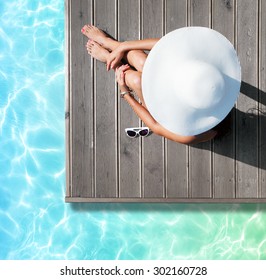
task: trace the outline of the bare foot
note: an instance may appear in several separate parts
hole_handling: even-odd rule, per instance
[[[84,26],[81,30],[82,33],[90,39],[96,42],[101,45],[103,45],[104,42],[107,37],[107,36],[103,31],[96,27],[92,25],[84,25]]]
[[[109,52],[99,44],[96,42],[92,40],[88,40],[86,46],[88,53],[89,54],[94,58],[104,63],[106,63]]]
[[[90,39],[96,42],[105,48],[105,49],[112,50],[120,43],[108,37],[103,31],[96,27],[92,25],[84,25],[84,26],[81,30],[82,34],[83,34]]]

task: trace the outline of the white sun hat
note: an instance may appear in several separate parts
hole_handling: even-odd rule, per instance
[[[142,86],[144,101],[149,111],[158,123],[170,131],[180,135],[187,136],[200,134],[212,128],[222,121],[228,114],[233,107],[239,94],[241,79],[241,67],[235,50],[231,43],[222,34],[209,28],[201,27],[185,27],[173,31],[164,36],[158,41],[149,54],[144,66],[142,78]]]

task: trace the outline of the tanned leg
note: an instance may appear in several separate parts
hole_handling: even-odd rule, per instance
[[[111,51],[118,47],[120,43],[120,42],[114,40],[106,35],[103,31],[96,27],[92,25],[85,25],[81,30],[82,33],[90,39],[96,42],[100,45],[107,50]],[[142,72],[145,61],[147,57],[147,54],[141,50],[134,50],[130,51],[125,54],[125,58],[131,66],[133,66],[137,71]]]
[[[120,42],[114,40],[106,35],[103,31],[96,27],[91,25],[85,25],[82,29],[82,33],[90,39],[87,44],[87,49],[89,54],[93,57],[105,63],[107,57],[109,53],[108,50],[112,51],[119,46]],[[141,84],[141,76],[143,68],[147,55],[146,53],[140,50],[134,50],[126,53],[125,57],[129,64],[133,66],[137,71],[133,70],[132,68],[126,71],[125,74],[126,84],[136,93],[144,107],[145,105],[142,93]]]
[[[142,93],[141,78],[141,73],[138,71],[132,70],[134,69],[130,69],[125,72],[125,79],[127,86],[133,90],[137,95],[140,100],[140,101],[145,108],[146,108],[146,106],[143,97]]]
[[[141,73],[130,68],[129,70],[125,71],[125,78],[127,86],[133,90],[136,93],[140,100],[143,105],[145,106],[144,100],[142,95],[141,84]],[[86,47],[89,55],[101,62],[106,63],[109,53],[106,49],[96,42],[92,40],[88,40]]]

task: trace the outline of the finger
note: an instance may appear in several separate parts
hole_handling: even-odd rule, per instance
[[[113,69],[112,66],[113,60],[114,62],[113,58],[109,58],[109,60],[107,60],[107,71],[110,71],[108,70]]]
[[[126,69],[127,67],[127,65],[123,65],[122,64],[121,69]]]
[[[121,71],[124,71],[124,66],[123,65],[119,67],[120,72]]]
[[[106,70],[109,71],[110,69],[110,61],[107,61],[106,66]]]
[[[120,72],[118,68],[116,68],[115,73],[116,77],[118,77]]]
[[[123,70],[125,70],[131,67],[127,64],[125,65],[123,65]]]
[[[130,68],[128,67],[122,67],[124,68],[120,70],[124,72],[126,71]]]
[[[113,69],[117,66],[118,62],[117,58],[116,60],[115,58],[111,64],[111,68]]]

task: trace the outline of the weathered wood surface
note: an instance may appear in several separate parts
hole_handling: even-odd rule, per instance
[[[244,0],[239,2],[237,6],[236,17],[237,42],[236,46],[242,68],[242,80],[251,85],[254,86],[254,90],[250,91],[247,94],[244,86],[242,86],[241,91],[244,94],[241,94],[237,102],[237,122],[236,127],[237,131],[236,136],[236,165],[237,197],[257,198],[258,194],[258,113],[256,109],[258,106],[258,59],[258,5],[259,1],[254,1]],[[248,163],[253,163],[252,165]]]
[[[94,141],[95,149],[95,197],[116,197],[118,193],[117,170],[118,166],[117,147],[117,117],[117,100],[115,92],[114,73],[112,72],[107,72],[104,64],[97,61],[95,63],[95,91],[94,95],[95,107],[95,143]],[[94,1],[94,23],[102,27],[108,34],[116,35],[116,0],[102,0],[100,1]]]
[[[260,25],[259,34],[259,113],[260,111],[259,133],[260,137],[259,141],[259,158],[260,162],[259,177],[259,188],[260,194],[259,192],[260,197],[266,197],[266,112],[266,54],[266,1],[261,0],[259,8],[260,8],[260,16],[259,27]]]
[[[188,147],[184,145],[177,145],[172,141],[166,140],[166,192],[166,198],[187,198],[189,194],[188,189]],[[183,0],[179,1],[172,0],[166,2],[165,11],[166,11],[165,22],[165,34],[176,29],[187,26],[188,20],[188,15],[185,11],[187,10],[187,1]]]
[[[140,138],[136,139],[131,139],[127,137],[124,131],[126,127],[136,127],[140,125],[139,119],[133,111],[134,110],[128,110],[128,104],[118,99],[119,111],[119,144],[119,193],[120,197],[141,197],[141,143]],[[133,0],[127,1],[118,1],[118,32],[117,36],[119,41],[134,40],[140,39],[140,3]]]
[[[266,3],[262,0],[105,0],[65,0],[66,82],[66,202],[218,202],[223,203],[266,202],[266,64]],[[120,41],[153,37],[160,37],[175,29],[186,26],[207,26],[220,32],[233,43],[238,53],[242,68],[242,83],[240,96],[235,107],[230,114],[232,119],[231,133],[220,139],[194,146],[187,146],[172,142],[155,135],[144,138],[131,139],[125,136],[125,127],[139,126],[141,123],[129,106],[117,97],[117,88],[113,73],[105,71],[105,66],[89,57],[85,48],[86,38],[79,32],[85,23],[92,23]]]
[[[189,183],[190,187],[189,192],[189,197],[201,198],[208,198],[212,197],[212,173],[211,142],[205,142],[194,146],[189,148]],[[191,0],[189,8],[190,17],[189,26],[199,26],[210,27],[211,17],[210,8],[211,10],[211,1],[207,0]]]
[[[73,196],[80,196],[81,192],[83,196],[90,196],[94,195],[92,188],[93,168],[93,149],[90,148],[93,146],[93,113],[94,109],[92,99],[93,101],[93,93],[91,83],[87,79],[91,79],[92,71],[90,65],[90,61],[84,51],[85,39],[81,37],[77,30],[80,30],[83,23],[83,18],[87,18],[91,21],[91,16],[89,9],[91,3],[88,1],[79,0],[69,5],[71,22],[69,22],[69,28],[70,32],[69,37],[70,67],[69,71],[70,75],[70,110],[71,133],[70,138],[72,139],[71,144],[71,179],[71,192]]]
[[[216,198],[234,198],[236,194],[235,189],[235,125],[234,127],[235,119],[235,109],[230,114],[232,121],[231,133],[223,137],[222,141],[218,140],[214,140],[213,147],[213,196]],[[235,44],[235,30],[234,26],[235,20],[235,1],[228,1],[226,5],[223,0],[213,1],[212,12],[212,28],[223,34],[234,46]]]
[[[160,198],[165,196],[165,160],[164,153],[165,155],[164,139],[154,134],[149,137],[145,139],[142,139],[143,154],[142,163],[142,172],[143,176],[142,183],[142,189],[143,197],[156,197]],[[141,3],[142,7],[142,11],[141,15],[142,19],[142,38],[159,38],[163,36],[163,26],[164,12],[163,1],[159,0],[146,0]]]

